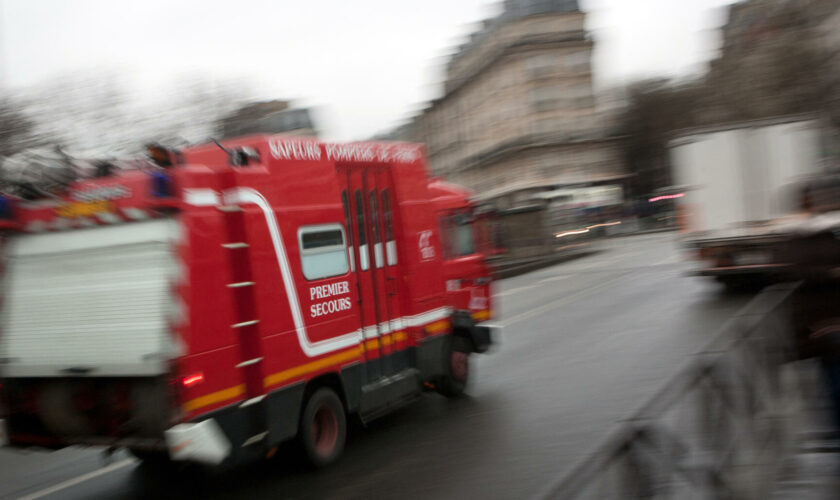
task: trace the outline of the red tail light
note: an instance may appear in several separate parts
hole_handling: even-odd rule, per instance
[[[204,378],[203,373],[199,372],[200,373],[193,374],[183,378],[182,383],[184,387],[190,387],[201,382],[203,382]]]

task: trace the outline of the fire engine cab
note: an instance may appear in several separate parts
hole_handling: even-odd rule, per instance
[[[461,394],[469,377],[469,354],[486,351],[491,344],[491,280],[468,191],[426,176],[422,145],[373,142],[337,144],[296,137],[262,135],[179,150],[152,148],[150,160],[135,168],[98,168],[94,174],[73,179],[49,197],[17,192],[0,197],[3,263],[2,313],[0,320],[0,440],[15,446],[61,447],[72,444],[125,446],[142,459],[166,458],[218,465],[271,454],[281,442],[296,439],[315,466],[333,462],[343,450],[348,414],[367,422],[417,398],[425,388],[453,397]]]

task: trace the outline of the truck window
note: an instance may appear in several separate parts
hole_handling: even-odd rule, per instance
[[[476,253],[473,226],[471,218],[463,214],[446,217],[441,217],[439,221],[442,238],[443,255],[444,259],[449,259],[462,256],[471,255]]]
[[[355,194],[356,216],[357,220],[358,236],[359,244],[362,245],[366,244],[365,227],[364,210],[363,212],[362,199],[361,194],[359,190],[355,190]]]
[[[444,260],[448,260],[454,257],[453,252],[453,245],[452,241],[450,219],[449,217],[441,216],[438,220],[442,251],[442,256]]]
[[[382,205],[385,231],[386,251],[386,261],[389,266],[393,266],[397,264],[397,256],[396,243],[394,239],[393,226],[393,214],[391,210],[390,192],[387,188],[381,191]]]
[[[343,229],[340,224],[327,224],[325,225],[303,226],[298,232],[301,262],[304,276],[307,280],[314,280],[346,274],[349,270]]]
[[[366,242],[365,226],[366,228],[362,196],[360,190],[355,190],[354,194],[356,210],[357,236],[359,247],[359,266],[362,271],[366,271],[368,268],[368,256]]]
[[[470,255],[475,253],[475,248],[473,236],[473,228],[469,218],[461,216],[455,216],[455,222],[452,226],[455,232],[453,240],[456,252],[458,256],[463,256]]]
[[[371,190],[369,193],[369,200],[371,213],[372,233],[374,248],[374,259],[376,268],[381,268],[383,265],[383,258],[381,240],[381,235],[379,223],[379,214],[377,204],[377,195],[375,190]]]
[[[347,237],[347,246],[350,263],[350,267],[351,271],[355,271],[355,267],[353,249],[353,234],[349,206],[349,202],[346,190],[342,190],[341,194],[345,221],[345,229]]]

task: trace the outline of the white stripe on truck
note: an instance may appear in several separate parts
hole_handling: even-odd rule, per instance
[[[262,194],[252,188],[240,187],[228,190],[223,193],[224,203],[228,205],[237,204],[253,204],[258,206],[263,213],[268,227],[293,319],[298,340],[301,348],[308,357],[313,357],[357,345],[361,340],[361,332],[357,330],[334,338],[313,342],[308,337],[295,285],[283,242],[283,238],[272,207]]]

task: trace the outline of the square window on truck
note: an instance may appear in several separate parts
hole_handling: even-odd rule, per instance
[[[464,214],[458,214],[456,215],[443,217],[439,218],[440,232],[443,239],[442,243],[443,249],[444,259],[450,259],[475,254],[476,250],[474,228],[473,224],[474,219]]]
[[[343,227],[338,223],[300,227],[298,231],[301,263],[304,276],[307,280],[315,280],[347,274],[349,268],[346,250],[344,231]]]

